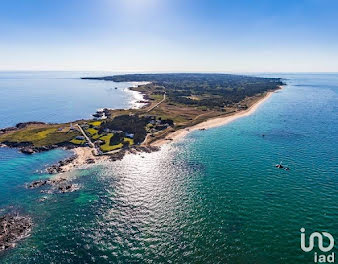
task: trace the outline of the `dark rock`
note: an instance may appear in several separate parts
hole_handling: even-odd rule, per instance
[[[134,149],[139,152],[151,153],[152,152],[159,151],[160,149],[161,148],[154,146],[149,145],[145,146],[135,146]]]
[[[16,124],[16,128],[20,129],[24,128],[29,125],[38,124],[46,124],[45,122],[31,121],[29,122],[24,122]]]
[[[78,190],[79,188],[80,187],[76,184],[73,184],[69,183],[67,184],[63,184],[58,186],[57,188],[58,192],[63,193],[73,192]]]
[[[31,154],[35,153],[34,149],[29,147],[24,147],[20,149],[21,152],[25,154]]]
[[[35,181],[27,185],[27,188],[33,189],[38,188],[44,186],[49,186],[50,188],[51,189],[46,189],[39,191],[42,193],[53,193],[57,192],[62,193],[71,192],[75,191],[79,189],[79,186],[76,184],[70,183],[64,178],[55,178],[57,179],[39,180]]]
[[[38,180],[36,181],[35,181],[27,185],[27,187],[31,189],[33,188],[37,188],[47,184],[47,180]]]
[[[87,159],[86,162],[87,164],[91,164],[95,163],[95,160],[90,158],[91,159]]]
[[[61,173],[65,171],[61,168],[64,166],[70,163],[76,159],[78,157],[75,155],[73,156],[71,156],[71,157],[64,160],[60,161],[56,164],[52,165],[45,170],[50,174],[52,174]]]
[[[14,214],[9,214],[0,216],[0,252],[14,247],[18,241],[30,235],[32,225],[32,221],[30,217],[26,216],[21,216],[17,214],[13,215]]]
[[[124,150],[122,150],[120,151],[110,155],[110,160],[113,161],[122,160],[124,156],[126,153],[126,151]]]
[[[8,127],[6,128],[0,129],[0,134],[5,133],[11,131],[17,130],[17,127]]]

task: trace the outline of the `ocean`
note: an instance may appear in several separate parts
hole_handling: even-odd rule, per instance
[[[338,74],[258,74],[262,76],[282,77],[288,85],[275,93],[251,115],[237,120],[227,125],[203,131],[195,131],[177,142],[162,147],[161,151],[138,155],[128,155],[121,161],[70,172],[69,177],[82,188],[78,192],[63,194],[49,194],[44,202],[37,201],[43,196],[38,190],[25,190],[25,183],[49,176],[40,172],[46,166],[70,155],[67,151],[57,150],[26,156],[13,149],[0,148],[0,213],[15,210],[32,216],[34,224],[31,236],[19,243],[17,247],[0,255],[0,263],[264,263],[313,263],[313,252],[303,252],[300,247],[300,228],[305,227],[308,238],[312,231],[326,231],[338,239]],[[77,79],[81,73],[47,73],[32,73],[23,78],[21,73],[0,73],[0,93],[2,100],[0,111],[0,127],[9,126],[21,121],[36,120],[59,122],[88,117],[98,108],[106,107],[117,108],[129,107],[134,99],[133,95],[124,90],[129,84],[119,84],[121,88],[110,90],[117,84],[101,81],[86,81]],[[289,171],[278,169],[274,165],[281,162],[289,167]],[[97,76],[99,73],[89,73],[84,76]]]
[[[1,118],[0,123],[0,128],[12,126],[19,122],[33,121],[58,122],[64,122],[88,118],[97,110],[105,107],[120,108],[138,107],[137,101],[143,98],[136,92],[128,90],[135,83],[118,83],[93,80],[83,80],[79,78],[83,77],[104,76],[113,74],[109,72],[28,72],[0,72],[0,93],[1,103],[0,114]]]

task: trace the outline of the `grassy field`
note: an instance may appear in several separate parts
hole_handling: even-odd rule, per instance
[[[89,125],[97,126],[97,127],[101,125],[102,121],[94,121],[88,124],[91,124]]]
[[[71,140],[70,141],[70,142],[76,145],[82,145],[87,142],[85,141],[87,140],[83,140],[73,139]]]
[[[102,135],[98,134],[98,130],[93,128],[89,128],[87,129],[86,130],[86,131],[92,139],[96,140],[97,139]]]
[[[104,136],[100,137],[100,140],[102,140],[106,143],[100,146],[100,147],[103,152],[106,152],[118,149],[122,147],[123,145],[122,143],[115,145],[111,146],[110,143],[110,139],[113,135],[114,134],[110,133]]]
[[[133,145],[134,144],[134,140],[130,138],[126,138],[125,136],[124,141],[125,142],[129,142],[129,146]]]
[[[33,126],[29,126],[25,128],[20,130],[14,131],[1,135],[0,136],[0,142],[4,142],[21,143],[26,142],[31,143],[34,147],[48,146],[58,144],[65,143],[70,141],[80,134],[80,133],[76,131],[62,132],[57,131],[62,126],[58,125],[56,126],[48,125],[44,125],[40,127]]]
[[[93,128],[90,128],[86,129],[86,131],[87,132],[92,136],[98,133],[98,130]]]
[[[105,142],[104,144],[100,146],[100,149],[104,152],[106,152],[118,149],[123,147],[123,143],[122,142],[118,144],[114,145],[110,145],[110,140],[113,135],[114,134],[110,133],[104,136],[101,136],[99,139]],[[129,142],[129,146],[133,145],[134,143],[133,139],[127,138],[126,137],[122,140],[125,142]]]

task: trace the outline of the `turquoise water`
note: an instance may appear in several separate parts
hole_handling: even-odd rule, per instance
[[[17,210],[32,215],[35,224],[32,235],[12,250],[0,257],[0,262],[9,263],[214,263],[312,263],[313,253],[305,253],[300,248],[300,228],[305,227],[308,233],[315,231],[326,231],[338,238],[338,134],[338,75],[311,74],[295,75],[280,74],[276,76],[287,78],[288,85],[282,90],[277,92],[252,115],[238,120],[226,126],[191,133],[185,139],[163,148],[160,152],[138,155],[128,155],[121,161],[72,172],[69,176],[82,187],[80,191],[61,195],[50,195],[44,203],[36,201],[43,196],[38,190],[24,190],[24,183],[45,176],[34,172],[69,154],[60,150],[28,156],[22,155],[13,150],[0,149],[0,206],[3,211],[12,210],[11,205]],[[281,161],[289,167],[289,171],[279,170],[273,166]]]

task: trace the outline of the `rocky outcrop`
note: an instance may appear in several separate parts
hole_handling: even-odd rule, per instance
[[[46,169],[49,174],[53,174],[65,172],[64,171],[62,167],[74,161],[77,157],[76,155],[71,156],[71,157],[64,160],[58,162],[58,163],[51,166]]]
[[[28,125],[41,124],[43,125],[48,123],[35,121],[31,121],[29,122],[22,122],[17,124],[13,127],[9,127],[0,129],[0,134],[2,134],[8,132],[13,131],[27,127]]]
[[[24,153],[25,154],[31,154],[46,151],[54,149],[60,147],[59,145],[55,145],[43,146],[39,147],[33,146],[31,142],[13,142],[5,141],[0,145],[3,147],[5,146],[11,148],[18,148],[20,152]],[[73,147],[70,143],[69,146],[63,146],[61,147],[73,148]]]
[[[67,179],[61,178],[55,178],[57,179],[52,179],[38,180],[31,183],[27,184],[27,188],[32,189],[34,189],[44,187],[49,187],[49,189],[45,189],[40,192],[45,193],[64,193],[71,192],[75,191],[79,189],[79,185],[71,183],[66,180]]]
[[[159,147],[147,145],[148,146],[134,146],[127,149],[123,149],[113,154],[109,154],[109,157],[111,161],[113,161],[122,160],[124,156],[128,153],[133,154],[142,153],[149,153],[157,151],[161,150],[160,149]]]
[[[76,184],[66,184],[58,186],[57,191],[60,193],[64,193],[77,191],[79,188],[80,187]]]
[[[22,122],[15,125],[17,126],[14,126],[18,129],[21,129],[27,127],[29,125],[44,125],[48,123],[36,121],[30,121],[28,122]]]
[[[112,162],[113,161],[122,160],[125,154],[126,154],[126,150],[121,150],[113,154],[110,154],[109,157]]]
[[[95,162],[95,160],[91,158],[89,159],[87,159],[86,162],[88,164],[94,164]]]
[[[49,146],[44,146],[38,147],[30,146],[26,146],[19,149],[22,153],[26,154],[30,154],[46,151],[57,148],[59,147],[56,145],[51,145]]]
[[[9,127],[1,129],[0,130],[0,134],[4,134],[4,133],[12,131],[17,130],[17,127]]]
[[[31,154],[35,153],[34,149],[29,147],[24,147],[20,149],[21,152],[25,154]]]
[[[135,146],[131,149],[133,149],[138,152],[143,152],[148,153],[155,152],[160,150],[160,148],[156,146],[146,145],[144,146]]]
[[[26,216],[21,216],[17,214],[13,215],[14,214],[8,214],[6,215],[0,216],[0,252],[14,247],[18,241],[26,237],[30,234],[32,226],[32,221],[30,217]]]

